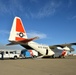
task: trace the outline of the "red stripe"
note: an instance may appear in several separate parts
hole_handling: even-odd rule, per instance
[[[61,55],[64,56],[66,53],[66,51],[64,50]]]
[[[27,50],[30,52],[31,56],[33,56],[33,54],[32,50]]]
[[[19,32],[25,32],[22,24],[21,20],[17,18],[16,21],[16,31]]]
[[[19,37],[15,37],[15,40],[18,41],[24,40],[24,38]]]

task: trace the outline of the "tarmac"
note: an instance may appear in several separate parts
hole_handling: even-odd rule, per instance
[[[14,60],[10,59],[4,60],[0,60],[0,75],[76,75],[76,56],[71,57],[70,55],[69,57],[67,57],[63,59],[61,58],[62,59],[58,58],[54,59],[48,58],[50,59],[46,58],[48,59],[22,59]]]

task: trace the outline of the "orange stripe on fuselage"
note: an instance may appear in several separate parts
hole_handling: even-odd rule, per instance
[[[66,52],[65,50],[64,50],[61,55],[64,56],[65,56]]]
[[[25,31],[22,24],[21,20],[17,18],[16,21],[16,31],[19,32],[25,32]]]
[[[32,50],[27,50],[30,52],[31,56],[33,56],[33,54]]]
[[[15,40],[18,41],[24,40],[26,38],[16,37],[15,36]]]

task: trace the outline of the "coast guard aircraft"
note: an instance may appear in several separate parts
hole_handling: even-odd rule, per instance
[[[15,45],[19,44],[25,48],[27,49],[31,49],[35,50],[40,53],[41,58],[42,57],[47,56],[54,56],[56,51],[58,50],[55,50],[57,47],[66,48],[65,50],[68,51],[71,49],[67,49],[66,46],[68,46],[68,47],[72,45],[75,45],[76,43],[71,43],[67,44],[57,45],[50,46],[39,44],[35,42],[32,41],[39,38],[38,37],[28,38],[25,30],[22,22],[20,18],[19,17],[15,17],[13,23],[10,33],[9,40],[10,43],[6,45]],[[60,56],[63,51],[62,49],[60,54]],[[65,53],[64,54],[65,56]]]

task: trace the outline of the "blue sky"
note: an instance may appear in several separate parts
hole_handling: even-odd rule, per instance
[[[42,44],[52,45],[56,44],[60,44],[67,43],[76,42],[76,32],[75,34],[76,26],[76,0],[0,0],[0,35],[1,35],[0,39],[0,43],[5,44],[9,43],[8,42],[9,33],[11,28],[14,17],[17,16],[21,18],[22,20],[27,33],[28,37],[38,36],[41,38],[35,41]]]

